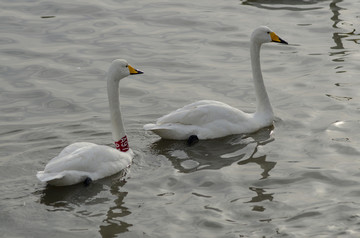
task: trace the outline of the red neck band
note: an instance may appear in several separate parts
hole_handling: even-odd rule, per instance
[[[126,134],[124,137],[119,140],[120,141],[115,142],[116,149],[121,150],[119,151],[125,152],[129,150],[129,145]]]

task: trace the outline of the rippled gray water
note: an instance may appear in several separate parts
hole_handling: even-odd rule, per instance
[[[117,1],[113,0],[97,1],[33,1],[1,1],[0,8],[0,228],[2,237],[319,237],[360,237],[360,133],[359,32],[360,4],[356,1],[296,0],[268,1],[263,0],[235,1]],[[189,149],[183,142],[164,141],[142,129],[143,125],[170,111],[196,100],[212,98],[251,112],[255,107],[249,55],[249,38],[253,29],[260,25],[268,25],[281,37],[289,42],[289,46],[269,44],[262,48],[262,68],[269,95],[277,118],[274,126],[250,135],[237,135],[216,140],[202,141]],[[80,185],[62,188],[49,187],[37,181],[35,174],[66,145],[79,140],[112,145],[104,75],[111,61],[116,58],[125,58],[134,66],[144,71],[144,75],[129,78],[121,81],[121,103],[130,144],[137,154],[128,174],[124,177],[117,175],[95,182],[87,188]]]

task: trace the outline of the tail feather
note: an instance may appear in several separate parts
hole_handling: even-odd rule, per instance
[[[143,126],[144,130],[151,130],[156,129],[157,125],[155,124],[146,124]]]
[[[158,135],[162,138],[164,139],[181,140],[186,140],[188,139],[190,135],[196,135],[198,134],[196,129],[192,126],[188,126],[179,124],[171,123],[167,123],[169,124],[163,124],[159,125],[153,124],[148,124],[144,125],[144,129],[150,131],[151,131]]]
[[[58,179],[62,179],[64,176],[64,174],[62,173],[46,173],[43,171],[38,171],[36,175],[39,180],[43,182],[47,182]]]

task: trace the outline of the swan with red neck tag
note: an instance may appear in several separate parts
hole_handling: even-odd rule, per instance
[[[130,75],[142,74],[141,70],[136,70],[128,64],[126,60],[118,59],[112,62],[107,74],[107,89],[110,113],[112,136],[115,144],[115,148],[103,145],[99,145],[88,142],[76,142],[64,148],[59,155],[50,160],[46,165],[44,170],[37,173],[37,178],[41,181],[56,186],[66,186],[81,183],[88,185],[89,182],[113,175],[129,167],[132,161],[134,154],[129,145],[125,131],[120,109],[119,90],[119,84],[120,80]]]

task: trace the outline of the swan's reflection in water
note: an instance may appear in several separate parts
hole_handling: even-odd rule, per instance
[[[273,140],[270,135],[274,127],[266,127],[255,133],[247,135],[234,135],[218,139],[200,141],[192,147],[187,146],[185,142],[168,140],[159,140],[152,145],[152,149],[154,153],[163,155],[169,159],[173,165],[175,169],[183,173],[188,173],[205,169],[210,170],[217,170],[227,166],[229,166],[236,162],[240,165],[244,165],[248,163],[256,163],[263,169],[262,178],[265,178],[269,176],[269,171],[275,166],[276,162],[272,162],[266,161],[266,155],[258,157],[255,156],[258,146],[265,145]]]
[[[325,0],[316,0],[312,1],[302,0],[274,0],[270,1],[266,0],[241,0],[242,4],[245,5],[253,6],[258,8],[270,10],[279,10],[300,11],[308,11],[320,9],[322,8],[318,6],[315,6],[318,2],[323,1],[327,1]]]
[[[128,193],[129,192],[121,191],[126,182],[124,178],[126,171],[100,180],[94,181],[88,186],[81,184],[71,186],[57,187],[47,185],[43,190],[35,193],[40,193],[40,203],[46,205],[49,212],[53,212],[55,217],[57,212],[68,212],[68,215],[73,216],[90,223],[96,224],[94,228],[98,230],[102,237],[116,237],[116,235],[129,231],[129,229],[127,229],[133,225],[124,221],[124,218],[131,213],[124,203],[124,200]]]
[[[247,135],[235,135],[213,140],[208,140],[200,141],[196,144],[190,147],[183,141],[160,140],[154,143],[152,147],[153,153],[162,155],[169,159],[174,168],[183,174],[190,173],[188,184],[189,186],[193,186],[192,194],[198,197],[210,199],[221,191],[210,191],[215,188],[221,190],[223,189],[213,184],[213,180],[206,181],[209,178],[200,179],[196,179],[197,176],[201,177],[207,173],[206,170],[219,170],[220,174],[230,172],[226,167],[235,166],[244,166],[239,170],[232,171],[239,171],[247,170],[250,164],[257,165],[259,169],[254,171],[259,174],[259,179],[263,180],[269,177],[270,171],[275,167],[276,162],[267,160],[267,155],[263,153],[263,148],[259,152],[260,147],[265,146],[275,140],[270,136],[274,127],[267,127],[255,133]],[[261,187],[256,186],[250,182],[249,190],[255,194],[251,196],[245,202],[243,196],[229,201],[236,207],[239,200],[245,203],[251,204],[252,210],[258,212],[262,212],[267,209],[263,205],[262,201],[272,201],[274,194]],[[212,185],[209,191],[201,185],[207,183]],[[189,181],[198,181],[198,183],[193,184]],[[233,189],[229,188],[222,191],[231,191]],[[176,191],[173,191],[172,195],[176,194]],[[200,172],[198,175],[192,174]],[[216,176],[215,173],[209,173]],[[180,177],[184,180],[184,176]]]

